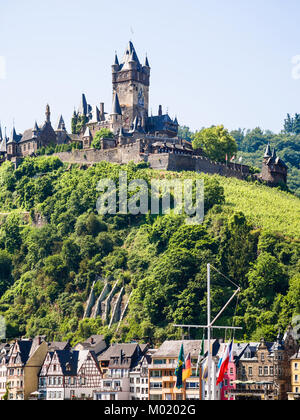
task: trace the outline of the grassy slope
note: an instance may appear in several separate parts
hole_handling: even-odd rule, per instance
[[[233,206],[236,210],[241,211],[252,220],[256,227],[263,227],[268,230],[274,232],[278,232],[284,235],[300,239],[300,199],[292,195],[279,190],[270,188],[263,185],[259,185],[242,181],[232,178],[228,178],[218,177],[219,181],[223,186],[225,193],[227,206]]]
[[[277,232],[285,236],[300,239],[300,200],[297,196],[282,191],[276,188],[271,188],[262,184],[243,181],[235,178],[228,178],[216,175],[205,175],[205,177],[216,178],[223,187],[225,192],[226,206],[236,211],[240,211],[250,218],[256,228],[263,228],[271,232]],[[178,173],[152,171],[160,178],[162,177],[201,178],[203,174],[196,174],[192,172]]]

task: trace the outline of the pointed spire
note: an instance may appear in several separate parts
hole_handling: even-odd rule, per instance
[[[115,93],[113,101],[112,110],[111,115],[122,115],[121,107],[120,106],[119,99],[117,93]]]
[[[6,153],[7,149],[6,148],[6,134],[3,139],[1,125],[0,123],[0,153]]]
[[[178,122],[177,116],[175,116],[174,123],[174,124],[179,125]]]
[[[88,106],[86,98],[84,92],[81,97],[81,101],[79,107],[78,113],[81,115],[82,115],[86,116],[88,112]]]
[[[150,67],[147,55],[146,54],[145,63],[145,67],[149,67],[150,69]]]
[[[65,123],[63,118],[61,114],[60,116],[57,124],[57,126],[56,130],[65,130]]]
[[[14,143],[18,142],[19,138],[17,135],[14,125],[8,142],[10,143]]]
[[[119,62],[117,54],[117,52],[115,52],[115,60],[114,65],[119,66]]]
[[[134,47],[131,41],[129,41],[128,45],[125,52],[121,65],[122,69],[127,69],[130,67],[129,64],[131,62],[135,62],[139,70],[141,67],[139,60]]]
[[[272,155],[271,150],[270,143],[268,143],[265,153],[264,158],[270,158]]]
[[[272,154],[272,158],[275,159],[277,158],[277,154],[276,149],[275,147]]]

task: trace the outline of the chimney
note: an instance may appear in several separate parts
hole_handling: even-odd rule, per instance
[[[100,105],[100,120],[103,121],[105,120],[104,105],[105,104],[101,102]]]
[[[162,105],[159,105],[158,115],[161,116],[162,114]]]

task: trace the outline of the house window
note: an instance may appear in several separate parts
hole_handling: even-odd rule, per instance
[[[254,368],[250,367],[249,366],[248,371],[249,376],[252,376],[253,374],[253,369]]]
[[[274,367],[272,366],[271,365],[269,369],[269,373],[272,377],[274,374]]]
[[[261,361],[263,362],[265,359],[265,355],[263,352],[261,355]]]
[[[297,375],[295,375],[295,382],[298,382],[299,380],[299,376]]]
[[[262,366],[259,366],[259,376],[262,376],[263,374],[263,370]]]
[[[268,366],[265,366],[264,369],[264,375],[267,376],[268,376],[269,370]]]
[[[298,363],[294,363],[294,369],[297,370],[298,370]]]

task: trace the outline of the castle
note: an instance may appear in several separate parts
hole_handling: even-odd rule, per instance
[[[159,105],[158,115],[149,115],[149,98],[150,76],[151,70],[147,55],[142,66],[132,42],[129,42],[123,58],[120,62],[116,53],[112,69],[112,107],[110,113],[105,112],[104,102],[93,106],[87,103],[85,94],[82,94],[79,109],[74,111],[72,122],[72,133],[67,132],[64,120],[61,115],[56,126],[52,128],[50,108],[47,104],[45,122],[40,126],[35,122],[34,127],[25,131],[23,135],[17,134],[14,126],[9,138],[0,130],[0,164],[5,160],[10,160],[17,166],[25,156],[34,156],[38,149],[52,145],[69,144],[77,144],[81,150],[76,149],[71,152],[63,152],[55,154],[65,162],[89,165],[105,160],[116,163],[123,164],[133,161],[136,163],[147,162],[151,168],[177,171],[186,170],[211,173],[243,179],[251,175],[249,166],[230,162],[226,163],[214,162],[207,158],[202,150],[194,150],[191,143],[178,136],[178,121],[176,116],[173,120]],[[263,159],[263,168],[257,179],[266,182],[271,186],[287,183],[287,168],[283,161],[277,157],[276,151],[271,152],[269,144]],[[94,149],[92,143],[96,134],[100,129],[105,129],[112,134],[100,140],[100,149]]]

